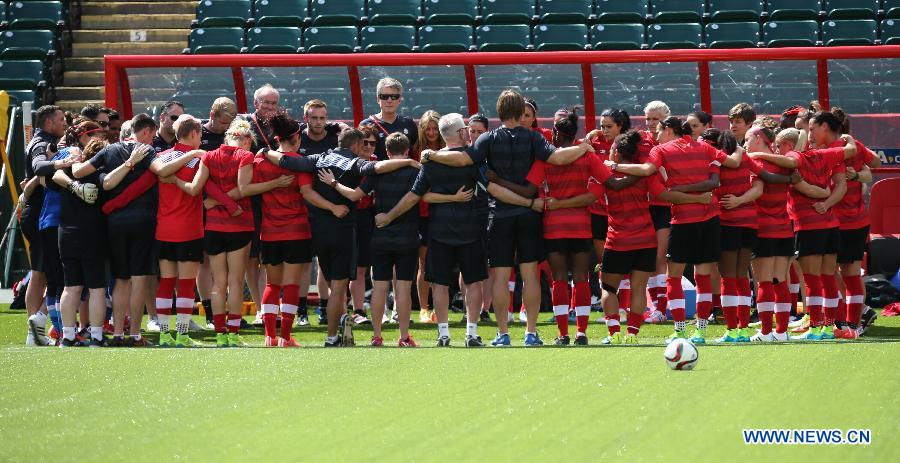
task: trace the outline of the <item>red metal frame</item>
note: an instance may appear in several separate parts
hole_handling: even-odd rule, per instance
[[[711,113],[710,87],[708,70],[710,61],[747,61],[812,60],[817,62],[819,100],[827,106],[828,98],[827,59],[867,59],[900,58],[900,45],[876,46],[824,47],[794,47],[774,49],[709,49],[614,51],[569,51],[520,53],[516,52],[421,53],[360,54],[232,55],[105,55],[106,105],[121,111],[127,118],[132,116],[131,97],[127,79],[127,68],[206,67],[225,67],[236,69],[243,67],[287,67],[318,66],[349,67],[355,123],[363,118],[358,76],[354,79],[354,68],[361,66],[465,65],[470,112],[477,111],[477,94],[475,90],[475,65],[548,64],[581,64],[585,98],[586,120],[592,122],[596,116],[593,98],[593,84],[584,68],[596,63],[685,62],[697,62],[700,82],[701,107]],[[245,92],[237,92],[237,97],[241,99]]]

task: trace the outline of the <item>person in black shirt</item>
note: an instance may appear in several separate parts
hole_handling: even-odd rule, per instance
[[[472,199],[480,179],[478,167],[472,164],[457,167],[436,163],[429,163],[424,165],[411,191],[391,211],[376,215],[376,225],[380,228],[385,228],[423,197],[431,204],[429,210],[430,233],[426,261],[426,280],[433,283],[433,296],[439,334],[437,345],[443,347],[450,345],[448,320],[449,300],[449,287],[454,281],[454,267],[459,267],[469,296],[466,300],[467,318],[466,347],[480,347],[484,345],[477,333],[477,323],[481,309],[481,286],[487,275],[485,250],[481,240],[484,232],[480,208]],[[462,116],[455,112],[442,117],[439,121],[439,129],[449,149],[468,151],[468,131]],[[429,193],[440,193],[441,197],[425,196]]]
[[[160,107],[158,130],[152,139],[151,144],[156,154],[172,148],[176,141],[175,131],[173,125],[180,115],[184,114],[184,105],[180,101],[174,100],[170,100]]]
[[[244,117],[251,123],[251,128],[254,133],[254,142],[251,151],[256,153],[263,148],[274,150],[278,148],[278,143],[274,136],[273,128],[270,123],[270,119],[275,115],[279,107],[280,95],[278,91],[270,84],[266,84],[254,91],[254,96],[253,103],[255,111]]]
[[[386,77],[378,81],[376,88],[377,102],[382,111],[363,120],[360,124],[375,125],[378,129],[379,135],[375,153],[379,160],[387,159],[384,141],[389,134],[396,132],[402,133],[409,139],[411,146],[415,145],[418,139],[418,131],[417,126],[411,118],[399,114],[402,98],[402,84],[394,78]]]
[[[350,126],[339,122],[329,122],[326,103],[318,99],[314,99],[307,102],[304,106],[304,122],[300,124],[301,130],[301,141],[298,153],[304,156],[323,153],[338,147],[338,134]]]
[[[398,345],[402,347],[415,347],[416,343],[410,336],[408,331],[411,307],[411,286],[416,274],[418,239],[418,210],[409,209],[386,227],[374,230],[371,243],[373,249],[372,264],[373,291],[372,296],[372,319],[373,329],[372,346],[383,346],[381,328],[389,284],[396,274],[396,285],[394,293],[399,319],[400,339]],[[387,213],[410,191],[419,173],[419,169],[409,166],[385,174],[366,177],[357,189],[351,189],[335,181],[332,172],[326,169],[319,171],[319,179],[326,184],[333,185],[336,190],[351,201],[358,201],[367,195],[374,195],[374,209],[379,213]],[[386,145],[390,159],[408,159],[409,140],[399,132],[387,136]]]
[[[508,283],[513,265],[517,263],[523,283],[523,301],[527,315],[525,346],[538,346],[543,344],[535,328],[540,307],[541,293],[538,266],[539,261],[544,259],[541,214],[531,209],[540,199],[524,201],[522,196],[531,197],[529,193],[513,190],[517,195],[508,196],[505,188],[499,190],[497,182],[490,182],[488,189],[495,201],[492,220],[488,235],[489,264],[494,270],[493,304],[498,325],[498,334],[491,345],[509,346],[507,311],[509,303]],[[497,111],[503,125],[480,136],[469,152],[435,152],[428,150],[422,152],[422,162],[432,161],[453,166],[477,165],[486,160],[488,167],[509,185],[521,187],[525,185],[527,175],[534,161],[539,160],[558,165],[564,165],[573,162],[588,151],[594,151],[588,141],[569,147],[557,149],[540,134],[518,124],[525,107],[524,97],[512,90],[505,90],[497,99]]]
[[[38,177],[45,176],[58,169],[68,167],[71,161],[52,161],[53,153],[58,142],[66,131],[66,120],[64,112],[57,106],[45,105],[36,110],[34,125],[36,129],[25,150],[25,178],[22,185],[24,190],[20,199],[21,208],[20,225],[23,235],[28,242],[31,277],[26,294],[25,300],[29,329],[25,345],[45,345],[49,342],[44,335],[47,319],[46,314],[40,311],[47,283],[45,269],[45,258],[39,237],[39,220],[44,199],[44,188],[40,185]]]
[[[353,342],[345,312],[345,303],[348,281],[355,276],[355,245],[356,226],[355,203],[341,195],[330,185],[316,179],[311,187],[321,198],[304,194],[305,199],[310,202],[310,217],[313,247],[319,259],[319,264],[332,290],[327,309],[328,327],[325,347],[334,347]],[[362,150],[362,133],[355,129],[346,129],[339,136],[339,149],[320,154],[292,157],[273,151],[266,151],[267,160],[289,170],[300,172],[312,172],[318,169],[329,169],[335,177],[334,181],[354,189],[358,187],[363,177],[390,172],[406,166],[419,166],[417,162],[410,160],[367,161],[357,157]],[[294,139],[301,131],[297,122],[282,114],[272,118],[273,132],[281,139]],[[340,324],[342,331],[341,336],[336,335]]]
[[[225,133],[237,114],[236,105],[232,100],[226,97],[220,97],[215,100],[212,105],[210,110],[209,119],[203,122],[201,128],[201,140],[200,149],[206,151],[211,151],[217,149],[225,143]]]

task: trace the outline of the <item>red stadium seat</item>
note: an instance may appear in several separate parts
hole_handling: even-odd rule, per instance
[[[889,178],[878,181],[872,188],[869,208],[871,221],[870,230],[870,235],[889,235],[900,234],[900,178]]]

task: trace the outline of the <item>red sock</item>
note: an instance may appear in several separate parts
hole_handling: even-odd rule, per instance
[[[788,282],[784,281],[781,281],[774,285],[776,306],[775,309],[775,331],[779,334],[785,333],[787,331],[790,319],[791,296]]]
[[[657,310],[661,312],[665,316],[667,311],[668,300],[665,287],[661,287],[659,291],[658,295],[656,299],[656,304]]]
[[[789,291],[791,295],[791,313],[797,313],[797,307],[800,295],[800,277],[795,268],[794,265],[789,265]]]
[[[274,338],[277,334],[277,317],[279,302],[281,295],[281,287],[278,285],[267,283],[263,292],[262,299],[262,305],[263,317],[265,336]]]
[[[697,311],[697,319],[708,319],[711,314],[712,304],[712,296],[710,275],[705,275],[695,274],[697,303],[696,302]]]
[[[854,325],[858,326],[861,320],[861,315],[865,299],[864,286],[860,275],[843,277],[844,283],[846,288],[847,312],[847,322]]]
[[[299,286],[293,284],[283,286],[283,291],[281,309],[281,315],[282,319],[281,326],[281,337],[287,339],[291,339],[291,332],[300,301],[299,292]]]
[[[240,314],[232,314],[228,313],[227,316],[227,323],[228,333],[239,333],[240,329],[240,322],[241,318],[242,318]]]
[[[158,321],[160,325],[161,331],[169,332],[170,328],[170,320],[172,312],[172,301],[174,297],[175,290],[176,278],[160,278],[156,295],[156,309]]]
[[[721,277],[722,310],[726,321],[727,329],[736,329],[738,326],[738,295],[736,279],[728,277]]]
[[[680,277],[667,277],[666,282],[666,295],[672,319],[676,322],[684,322],[686,317],[684,305],[685,305],[684,295]]]
[[[848,307],[846,303],[846,295],[842,295],[839,291],[838,300],[838,314],[836,320],[846,323],[848,322]],[[843,291],[846,293],[846,289]]]
[[[628,325],[627,330],[629,334],[638,334],[641,326],[643,322],[643,316],[629,311],[627,321]]]
[[[213,320],[214,328],[216,333],[226,333],[227,329],[226,328],[226,314],[213,314]]]
[[[557,324],[560,336],[568,336],[568,330],[569,326],[568,315],[570,301],[568,281],[554,280],[551,285],[551,297],[555,319]]]
[[[605,316],[607,326],[610,336],[616,333],[620,332],[620,324],[618,315],[613,316]]]
[[[712,298],[712,305],[713,309],[718,308],[722,309],[721,294],[722,293],[713,293]]]
[[[631,301],[631,295],[630,278],[627,274],[620,283],[617,294],[620,309],[629,310]]]
[[[738,322],[739,328],[745,328],[749,327],[751,291],[749,278],[743,277],[736,279],[739,299],[738,304]]]
[[[825,317],[824,324],[827,325],[833,325],[838,316],[838,290],[835,275],[821,275],[820,277],[822,284],[822,293]]]
[[[822,293],[823,295],[822,283],[819,275],[804,274],[804,278],[806,285],[807,302],[806,309],[810,317],[810,325],[813,327],[819,327],[823,325],[824,319]]]
[[[773,314],[775,310],[775,291],[773,281],[760,281],[757,303],[757,307],[761,324],[761,330],[762,334],[768,334],[772,332],[773,324]]]
[[[287,339],[291,339],[291,332],[295,318],[295,314],[290,313],[282,312],[281,317],[280,334],[282,338]]]
[[[591,304],[591,292],[589,283],[586,281],[574,283],[573,294],[574,308],[576,315],[576,325],[579,333],[586,333],[588,327]]]

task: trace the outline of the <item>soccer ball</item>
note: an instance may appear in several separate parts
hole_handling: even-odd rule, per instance
[[[666,362],[670,369],[677,370],[692,370],[697,364],[699,354],[695,345],[686,339],[680,338],[676,338],[665,348],[664,355]]]

